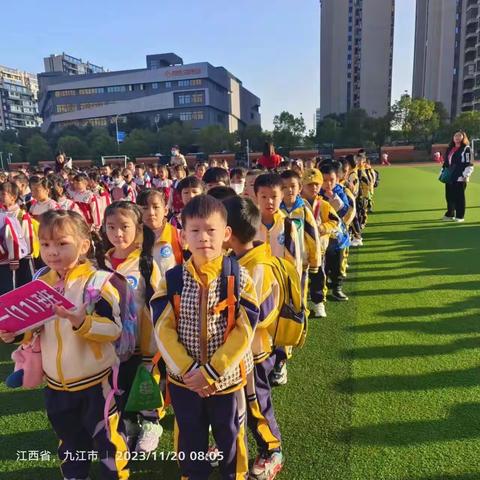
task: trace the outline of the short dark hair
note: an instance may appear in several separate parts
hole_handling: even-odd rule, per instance
[[[184,178],[179,182],[176,188],[179,193],[181,194],[182,190],[189,188],[200,188],[204,191],[204,183],[197,177],[193,175]]]
[[[291,170],[284,170],[280,175],[283,180],[294,179],[296,179],[299,183],[300,185],[302,182],[302,180],[300,176],[297,171]]]
[[[207,169],[202,179],[205,184],[212,183],[217,183],[221,182],[225,184],[225,185],[229,185],[229,176],[228,171],[221,167],[212,167]]]
[[[356,166],[356,164],[354,156],[350,154],[345,157],[346,160],[350,166],[350,168],[354,169]]]
[[[0,184],[0,192],[4,192],[8,193],[14,197],[18,200],[19,196],[19,190],[17,185],[13,182],[5,182]]]
[[[25,174],[21,173],[19,173],[12,179],[16,182],[18,182],[22,184],[27,185],[29,184],[29,180],[27,176]]]
[[[269,173],[265,174],[261,174],[255,179],[254,186],[254,191],[257,195],[259,188],[264,187],[274,188],[277,187],[281,189],[283,188],[283,183],[282,178],[279,174],[273,173]]]
[[[320,170],[323,176],[324,175],[328,175],[332,173],[338,173],[338,169],[334,163],[332,162],[328,163],[327,163],[321,166]]]
[[[202,219],[206,219],[216,213],[220,214],[223,220],[227,223],[227,210],[221,201],[209,195],[202,194],[191,199],[181,212],[181,220],[183,227],[185,227],[188,219],[197,218]]]
[[[208,195],[209,195],[219,200],[223,200],[233,196],[237,196],[237,194],[233,188],[226,186],[215,186],[208,191]]]
[[[233,235],[243,244],[246,244],[252,241],[255,237],[260,226],[261,218],[260,212],[258,208],[250,198],[236,196],[228,198],[223,201],[227,211],[227,225],[231,227]]]
[[[247,177],[246,176],[246,170],[240,167],[235,167],[230,170],[230,179],[231,179],[235,176],[240,176],[243,178]]]

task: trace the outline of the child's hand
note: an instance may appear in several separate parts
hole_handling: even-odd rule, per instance
[[[66,307],[60,306],[54,306],[54,314],[62,318],[65,318],[70,321],[74,328],[79,328],[85,320],[86,312],[87,305],[85,304],[80,308],[75,309],[77,310],[68,310],[64,308]]]
[[[200,369],[196,369],[183,376],[183,381],[184,379],[185,384],[190,390],[194,391],[203,397],[208,396],[207,391],[208,387],[210,386],[208,382],[203,374]]]
[[[5,331],[6,330],[0,330],[0,339],[5,343],[12,343],[14,340],[16,336],[14,333]]]

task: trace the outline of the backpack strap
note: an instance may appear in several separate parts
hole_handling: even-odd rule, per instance
[[[43,266],[45,267],[42,267],[33,274],[32,280],[37,280],[42,276],[50,271],[50,268],[47,266]]]
[[[183,265],[177,265],[171,269],[166,272],[167,296],[169,300],[173,307],[175,315],[176,320],[177,324],[180,313],[180,307],[181,293],[183,289]]]

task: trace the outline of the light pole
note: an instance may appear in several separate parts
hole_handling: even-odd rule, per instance
[[[116,115],[115,119],[116,131],[116,135],[117,149],[117,153],[119,153],[119,146],[118,129],[118,119],[119,115]]]
[[[246,139],[246,150],[247,164],[247,168],[250,169],[250,154],[249,139]]]
[[[476,142],[480,140],[479,138],[475,138],[473,139],[472,140],[472,158],[474,162],[475,160],[475,146]]]
[[[2,171],[4,169],[3,158],[3,152],[0,151],[0,159]]]

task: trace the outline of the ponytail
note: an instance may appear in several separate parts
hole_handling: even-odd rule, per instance
[[[151,283],[151,277],[153,270],[153,256],[152,252],[155,241],[155,234],[150,228],[143,224],[143,239],[139,265],[141,274],[145,282],[146,287],[145,294],[145,300],[147,307],[154,293]]]

